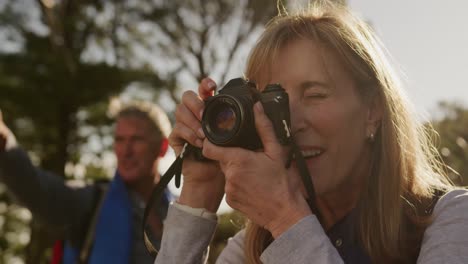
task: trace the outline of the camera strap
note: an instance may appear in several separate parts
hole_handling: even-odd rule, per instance
[[[286,168],[289,168],[293,159],[295,159],[297,167],[299,171],[300,175],[308,196],[307,202],[309,207],[319,220],[321,220],[321,214],[316,204],[315,195],[315,189],[308,169],[304,158],[302,154],[293,137],[291,135],[290,140],[290,144],[291,148],[288,159],[286,164]]]
[[[163,196],[164,191],[171,180],[175,175],[175,184],[178,189],[180,187],[181,179],[181,175],[184,156],[188,154],[193,147],[186,142],[181,152],[174,162],[171,165],[167,171],[162,175],[160,180],[153,189],[150,198],[147,202],[144,213],[143,218],[143,222],[142,227],[145,246],[150,255],[155,258],[158,252],[158,251],[153,245],[146,232],[146,228],[148,216],[154,204],[158,205]]]

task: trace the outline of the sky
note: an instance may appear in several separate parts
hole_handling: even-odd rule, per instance
[[[393,0],[389,1],[377,0],[347,0],[348,4],[353,11],[371,23],[385,46],[392,56],[393,60],[404,74],[405,86],[410,99],[413,103],[418,114],[423,117],[435,117],[437,103],[442,100],[455,101],[468,106],[468,38],[468,0],[449,0],[445,1],[427,0]]]

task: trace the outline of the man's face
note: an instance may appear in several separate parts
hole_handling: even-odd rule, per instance
[[[148,177],[154,177],[153,167],[159,155],[159,150],[158,143],[152,133],[153,131],[149,122],[142,118],[128,116],[130,117],[121,117],[116,121],[114,148],[114,151],[117,158],[117,168],[123,180],[128,183],[133,183]]]

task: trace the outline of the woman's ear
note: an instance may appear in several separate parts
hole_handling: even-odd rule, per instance
[[[383,115],[382,100],[380,96],[376,95],[370,100],[368,109],[367,120],[367,127],[366,134],[367,132],[367,137],[373,137],[377,132],[380,126]]]

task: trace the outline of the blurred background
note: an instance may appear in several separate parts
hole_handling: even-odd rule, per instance
[[[241,76],[248,52],[266,23],[276,12],[276,0],[87,0],[0,0],[0,106],[5,120],[36,164],[74,181],[89,182],[111,176],[116,164],[111,149],[113,141],[109,108],[118,100],[143,99],[159,103],[171,118],[182,93],[188,89],[196,90],[198,81],[208,75],[221,85],[231,78]],[[369,22],[381,38],[403,74],[409,97],[414,103],[422,125],[432,125],[439,134],[436,145],[444,160],[452,169],[450,175],[457,184],[466,185],[468,181],[467,143],[468,137],[468,86],[465,79],[468,72],[468,17],[461,12],[468,10],[468,2],[461,0],[446,1],[403,1],[349,0],[345,3]],[[47,263],[53,238],[44,231],[27,210],[14,204],[5,187],[0,182],[0,263]],[[242,225],[242,216],[224,204],[220,212],[220,227],[214,238],[212,248],[214,258],[227,241]],[[291,9],[301,7],[308,1],[282,1]],[[169,154],[161,172],[172,162],[174,156]]]

